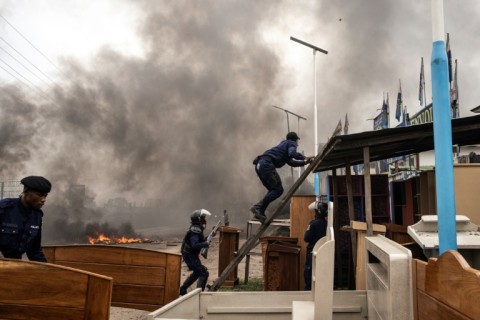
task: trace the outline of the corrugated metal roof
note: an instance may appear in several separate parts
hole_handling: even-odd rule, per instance
[[[405,155],[418,153],[434,149],[433,126],[433,122],[424,124],[373,131],[364,132],[355,134],[334,136],[329,140],[320,153],[322,160],[314,171],[317,172],[345,167],[348,161],[351,165],[363,163],[363,148],[368,146],[370,150],[370,161],[374,161],[392,158]],[[462,146],[469,145],[480,144],[480,115],[469,117],[452,119],[452,143]]]

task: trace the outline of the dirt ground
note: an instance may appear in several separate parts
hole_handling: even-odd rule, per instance
[[[218,271],[218,261],[219,249],[218,236],[214,238],[214,239],[208,253],[208,259],[204,260],[201,256],[202,263],[208,268],[210,274],[209,283],[211,283],[219,276]],[[149,312],[139,310],[115,307],[111,307],[110,314],[110,320],[146,320]],[[261,247],[259,244],[251,253],[248,278],[261,278],[263,274],[261,251]],[[174,242],[170,242],[157,244],[131,244],[130,246],[146,249],[174,253],[179,253],[181,244],[177,238]],[[244,258],[238,266],[238,276],[242,284],[245,278],[245,260]],[[181,279],[182,282],[190,273],[184,263],[182,263]],[[241,239],[240,242],[240,246],[246,241]],[[195,289],[195,285],[193,285],[190,289],[191,290]]]

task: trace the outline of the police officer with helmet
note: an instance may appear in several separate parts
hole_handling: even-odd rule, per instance
[[[19,198],[7,198],[0,201],[0,251],[5,258],[21,259],[23,254],[26,253],[29,260],[43,262],[47,262],[41,246],[41,237],[43,212],[41,209],[45,203],[47,196],[51,189],[51,184],[46,178],[39,176],[29,176],[22,179],[21,183],[24,187],[23,192]]]
[[[197,280],[197,288],[202,288],[202,292],[205,288],[208,280],[209,273],[206,267],[201,262],[199,256],[202,248],[209,248],[209,243],[203,233],[203,232],[206,227],[206,218],[212,214],[207,209],[201,209],[199,210],[195,210],[191,215],[191,224],[186,234],[182,243],[181,250],[182,257],[191,273],[181,286],[179,294],[184,296],[187,292],[187,289]]]
[[[304,235],[304,241],[307,242],[306,259],[304,269],[305,290],[307,291],[311,290],[312,274],[312,251],[314,247],[318,240],[325,236],[326,236],[327,224],[328,207],[327,203],[315,201],[309,205],[309,209],[315,211],[315,219],[311,220],[306,231]]]

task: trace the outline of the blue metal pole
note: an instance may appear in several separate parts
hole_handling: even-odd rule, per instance
[[[436,191],[436,204],[438,217],[439,251],[440,254],[448,250],[457,250],[455,200],[453,166],[452,143],[452,134],[450,108],[450,95],[449,84],[448,63],[444,38],[443,4],[443,0],[432,0],[432,20],[433,44],[431,62],[433,106],[433,116],[435,159]]]
[[[314,84],[314,151],[313,155],[315,156],[319,153],[318,146],[318,122],[317,99],[317,87],[316,64],[316,51],[317,50],[313,49],[313,62]],[[319,200],[320,194],[321,196],[319,173],[317,172],[318,173],[314,173],[314,192],[316,196],[317,200]]]

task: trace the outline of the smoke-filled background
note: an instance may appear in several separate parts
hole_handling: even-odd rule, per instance
[[[46,239],[50,241],[81,241],[85,226],[130,223],[137,229],[161,226],[184,226],[193,209],[206,208],[220,217],[226,209],[232,220],[241,223],[248,217],[248,208],[262,197],[264,190],[253,169],[252,158],[281,141],[287,131],[286,113],[270,106],[275,105],[305,117],[306,121],[290,116],[289,127],[301,136],[299,150],[313,155],[313,50],[289,40],[293,36],[329,51],[328,55],[316,53],[319,141],[324,144],[340,120],[348,114],[350,133],[372,130],[371,118],[377,115],[385,93],[389,92],[392,127],[398,123],[394,120],[396,96],[401,79],[404,104],[411,115],[420,110],[418,95],[420,60],[424,56],[427,87],[427,103],[431,101],[430,69],[431,41],[430,1],[359,0],[315,1],[152,1],[105,0],[101,1],[47,0],[43,1],[5,0],[0,3],[0,178],[19,179],[26,175],[45,175],[54,185],[45,210]],[[478,18],[480,3],[474,0],[445,2],[445,29],[450,35],[452,53],[459,66],[460,116],[468,116],[478,104],[480,29]],[[289,185],[290,170],[286,168],[284,184]],[[28,65],[21,55],[34,65],[27,70],[22,65]],[[124,232],[135,233],[127,224]],[[308,182],[303,192],[311,191]]]

